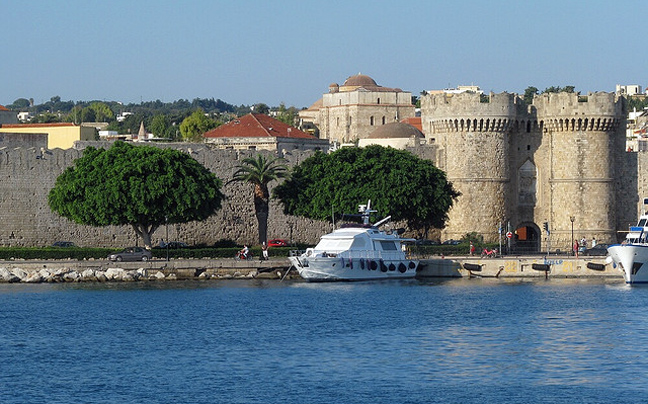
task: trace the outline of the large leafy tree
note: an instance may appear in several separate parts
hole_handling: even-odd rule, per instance
[[[184,119],[180,125],[180,130],[183,140],[193,142],[198,142],[202,141],[202,135],[206,132],[218,126],[218,123],[206,116],[202,110],[197,110],[188,117]]]
[[[391,215],[394,221],[405,220],[411,229],[443,228],[448,217],[447,212],[459,194],[446,179],[445,173],[435,167],[430,161],[421,159],[408,152],[380,146],[371,146],[363,148],[343,148],[329,155],[318,152],[293,168],[291,178],[276,187],[272,193],[283,203],[285,213],[321,220],[331,220],[331,212],[347,213],[356,211],[358,205],[371,200],[373,208],[385,215]]]
[[[268,186],[269,182],[285,177],[287,173],[287,167],[284,163],[284,159],[275,157],[268,158],[261,154],[257,154],[256,158],[245,158],[237,168],[232,179],[228,182],[240,182],[253,185],[253,189],[255,212],[258,224],[259,239],[259,243],[267,242],[267,223],[269,211],[269,200],[270,196]]]
[[[131,225],[146,247],[150,248],[152,235],[159,226],[166,223],[172,224],[205,219],[221,207],[223,196],[220,190],[222,181],[189,155],[178,150],[157,148],[150,146],[135,146],[122,142],[117,142],[108,150],[88,147],[80,157],[58,177],[48,196],[49,207],[55,212],[79,224],[95,226],[120,225]]]

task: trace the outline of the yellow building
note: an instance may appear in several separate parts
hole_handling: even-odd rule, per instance
[[[58,148],[65,149],[69,149],[73,147],[75,141],[83,140],[88,141],[96,139],[96,128],[81,126],[71,123],[40,123],[38,124],[4,124],[0,126],[0,132],[7,133],[22,133],[47,134],[48,142],[48,149],[53,149]]]

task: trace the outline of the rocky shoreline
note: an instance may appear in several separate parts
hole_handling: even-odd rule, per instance
[[[179,260],[170,262],[162,261],[157,261],[116,264],[105,261],[101,262],[86,261],[6,262],[0,263],[0,283],[54,283],[77,282],[123,282],[158,281],[228,279],[265,279],[300,278],[295,270],[286,274],[288,267],[284,261],[277,261],[245,262],[229,260]]]

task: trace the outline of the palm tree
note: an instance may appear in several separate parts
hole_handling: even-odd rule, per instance
[[[287,166],[283,163],[285,159],[276,157],[267,159],[263,154],[258,154],[256,158],[246,158],[242,160],[242,164],[238,165],[232,179],[227,183],[234,182],[242,182],[254,185],[254,196],[255,214],[258,222],[259,240],[260,244],[267,242],[267,222],[269,210],[269,196],[268,183],[277,179],[286,177],[287,173]]]

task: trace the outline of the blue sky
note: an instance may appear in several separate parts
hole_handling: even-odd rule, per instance
[[[152,100],[173,101],[178,99],[217,98],[236,105],[260,103],[305,107],[317,100],[333,81],[342,84],[346,78],[360,72],[374,78],[380,85],[400,88],[418,95],[419,91],[474,84],[486,91],[522,93],[529,85],[539,88],[574,85],[579,92],[614,91],[616,84],[648,85],[648,57],[643,40],[648,14],[648,2],[642,0],[586,1],[556,0],[480,1],[476,0],[368,1],[252,0],[220,1],[196,0],[60,1],[42,0],[20,1],[5,1],[0,20],[0,105],[10,104],[18,98],[33,98],[37,104],[59,95],[63,100],[107,100],[128,103]]]

